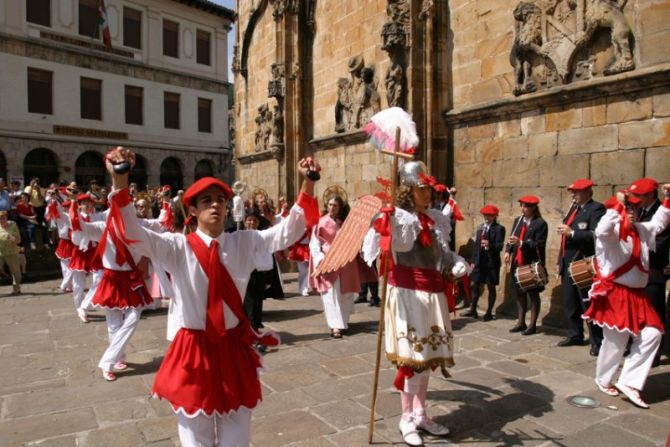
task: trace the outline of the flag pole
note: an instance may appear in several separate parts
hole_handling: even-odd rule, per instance
[[[382,335],[384,331],[385,308],[385,304],[387,296],[389,265],[390,266],[392,254],[392,240],[390,241],[388,253],[386,255],[386,261],[384,264],[382,290],[380,302],[380,315],[378,327],[375,366],[373,382],[371,409],[369,425],[368,443],[371,444],[373,440],[375,416],[377,394],[380,364]],[[390,196],[391,206],[395,200],[398,166],[398,160],[400,153],[400,143],[401,129],[397,126],[395,136],[395,145],[392,159]],[[383,152],[389,153],[387,150]]]

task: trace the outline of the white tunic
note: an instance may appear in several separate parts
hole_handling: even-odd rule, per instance
[[[598,224],[595,231],[596,239],[596,256],[601,273],[605,278],[628,261],[632,254],[633,245],[630,237],[624,241],[619,240],[620,216],[617,211],[609,209],[601,219]],[[647,271],[649,267],[649,250],[655,250],[655,243],[656,235],[664,230],[670,221],[670,210],[664,206],[660,206],[650,222],[634,223],[641,241],[641,249],[640,258],[642,264]],[[636,266],[630,270],[614,280],[614,282],[633,288],[644,288],[648,281],[648,273],[642,271]],[[608,253],[606,258],[603,254]]]
[[[181,328],[205,330],[208,289],[208,279],[190,246],[185,235],[176,233],[157,233],[142,227],[135,217],[135,208],[130,204],[121,208],[126,230],[127,238],[140,241],[131,247],[141,254],[150,258],[153,263],[171,274],[174,291],[168,313],[168,340],[172,340]],[[272,270],[272,253],[286,248],[303,236],[306,222],[303,209],[297,204],[292,207],[288,217],[276,225],[262,231],[240,231],[233,233],[221,233],[217,238],[219,245],[219,256],[234,282],[240,297],[244,297],[250,276],[253,270]],[[224,317],[226,329],[237,326],[239,321],[228,306],[224,302]],[[200,231],[196,231],[208,247],[213,239]],[[118,191],[111,194],[113,200]]]

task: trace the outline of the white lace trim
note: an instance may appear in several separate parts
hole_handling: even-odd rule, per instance
[[[171,402],[170,405],[175,414],[180,414],[188,418],[194,418],[202,415],[208,418],[212,418],[214,415],[221,417],[225,415],[234,414],[238,414],[244,412],[251,412],[258,407],[261,402],[260,398],[253,407],[240,406],[237,410],[231,410],[227,412],[220,412],[215,410],[209,415],[205,410],[201,409],[198,410],[194,413],[188,413],[183,407],[179,407],[175,409]],[[152,397],[161,400],[168,400],[163,398],[155,393],[152,393]]]
[[[367,233],[364,239],[363,244],[361,249],[363,256],[364,261],[370,266],[372,265],[380,253],[380,244],[381,236],[376,232],[374,228],[371,228]]]

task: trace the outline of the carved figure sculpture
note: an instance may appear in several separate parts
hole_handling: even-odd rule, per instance
[[[532,57],[536,54],[541,54],[542,36],[542,12],[535,4],[523,1],[514,8],[513,14],[515,21],[515,33],[514,40],[510,55],[510,62],[515,71],[515,86],[513,92],[515,96],[536,91],[537,87],[531,76],[532,74]]]
[[[254,142],[255,143],[254,148],[255,152],[263,152],[267,150],[273,126],[272,119],[272,113],[269,109],[267,104],[264,104],[258,107],[258,114],[255,119],[256,127]]]
[[[599,28],[609,28],[611,32],[611,41],[614,53],[614,59],[603,71],[604,75],[609,75],[632,70],[636,67],[634,61],[630,48],[630,40],[631,30],[622,11],[628,0],[585,0],[585,6],[584,18],[585,28],[584,32],[579,34],[575,43],[579,46],[587,43]],[[574,0],[570,1],[574,4]]]
[[[404,68],[398,61],[394,53],[390,53],[392,59],[392,63],[386,74],[384,84],[385,84],[387,101],[389,107],[399,107],[404,108],[404,79],[405,77]]]
[[[336,121],[335,130],[338,134],[348,130],[351,119],[352,98],[351,93],[351,84],[348,78],[339,78],[337,82],[337,101],[335,107],[335,119]]]
[[[381,110],[380,103],[380,97],[377,91],[377,88],[374,82],[374,69],[366,67],[361,70],[362,85],[359,88],[354,105],[354,124],[355,128],[363,127],[370,119],[373,115]]]
[[[280,146],[284,144],[284,119],[283,114],[281,109],[278,105],[274,105],[274,110],[272,124],[272,133],[273,141],[272,146]]]

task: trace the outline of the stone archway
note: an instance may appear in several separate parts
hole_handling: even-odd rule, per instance
[[[129,183],[135,183],[139,191],[145,190],[149,186],[148,183],[147,164],[146,159],[142,156],[136,153],[136,161],[135,165],[129,174]]]
[[[78,157],[75,163],[75,180],[80,187],[88,188],[91,182],[94,181],[100,186],[106,186],[106,172],[105,163],[102,154],[94,151],[86,151]]]
[[[0,177],[4,179],[5,179],[6,184],[9,184],[9,180],[7,177],[7,162],[3,152],[1,150],[0,153]]]
[[[25,156],[23,164],[23,174],[25,183],[29,182],[31,178],[35,177],[39,178],[41,186],[47,186],[51,183],[56,183],[59,179],[58,165],[59,166],[57,157],[55,153],[49,149],[43,148],[37,148],[32,150]]]
[[[194,182],[204,177],[214,177],[214,167],[212,161],[207,159],[203,159],[198,161],[195,167],[194,174]]]
[[[183,189],[183,172],[181,163],[177,157],[168,157],[161,163],[160,172],[160,185],[170,185],[173,192]]]

